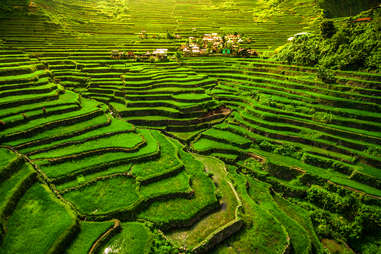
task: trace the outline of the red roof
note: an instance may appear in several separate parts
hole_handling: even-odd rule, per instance
[[[359,18],[355,20],[353,21],[355,22],[359,22],[370,21],[373,19],[370,17],[366,17],[364,18]]]

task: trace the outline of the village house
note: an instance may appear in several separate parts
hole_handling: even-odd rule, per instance
[[[168,50],[169,49],[157,49],[151,53],[154,55],[159,56],[167,56]]]
[[[250,56],[252,52],[256,52],[249,49],[244,49],[239,45],[245,41],[239,34],[229,34],[222,37],[217,34],[219,33],[209,33],[204,35],[200,38],[192,37],[188,37],[188,43],[181,45],[180,49],[185,56],[190,56],[207,55],[210,53],[220,53],[228,55],[239,56]]]
[[[148,38],[147,34],[145,30],[143,30],[138,34],[140,39],[147,39]]]
[[[196,45],[195,44],[192,48],[192,54],[196,54],[194,55],[200,54],[200,47]]]
[[[156,50],[152,52],[152,56],[157,59],[159,60],[163,60],[167,59],[168,53],[168,49],[156,49]]]
[[[121,59],[124,55],[125,54],[121,51],[117,50],[112,50],[111,53],[111,58],[115,60],[117,60]]]
[[[190,55],[191,51],[188,47],[184,47],[182,50],[185,56],[186,54],[186,56],[189,55]]]

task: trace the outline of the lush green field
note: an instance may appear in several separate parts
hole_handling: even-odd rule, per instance
[[[357,253],[372,254],[381,252],[381,86],[379,38],[380,9],[363,12],[360,16],[344,18],[374,5],[369,2],[363,4],[347,1],[353,9],[343,10],[342,3],[331,1],[299,0],[165,0],[3,0],[0,4],[0,253],[99,253],[160,254],[193,253],[234,254],[238,253],[289,254]],[[229,34],[246,38],[240,47],[255,50],[256,56],[241,57],[228,53],[185,56],[179,48],[191,37],[201,38],[207,33]],[[168,49],[167,59],[144,56],[157,49]],[[330,38],[325,38],[323,27],[333,23],[339,30]],[[287,42],[289,37],[301,32],[309,32],[302,37]],[[322,19],[328,14],[335,19]]]

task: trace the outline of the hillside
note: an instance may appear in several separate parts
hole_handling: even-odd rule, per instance
[[[144,253],[280,253],[379,253],[381,249],[381,82],[377,44],[379,40],[379,9],[374,9],[352,17],[328,19],[340,31],[325,40],[321,39],[321,24],[327,21],[316,1],[312,0],[192,0],[188,1],[174,0],[3,0],[0,7],[0,253]],[[315,56],[307,49],[319,41],[323,46],[338,38],[353,38],[344,25],[360,17],[368,18],[357,31],[366,31],[365,26],[373,29],[361,43],[368,46],[374,64],[348,69],[318,62],[328,56],[323,49]],[[345,53],[356,55],[353,41],[345,41]],[[294,42],[288,38],[302,32],[315,43],[297,37]],[[329,54],[340,54],[332,47]],[[314,57],[316,62],[303,61]]]

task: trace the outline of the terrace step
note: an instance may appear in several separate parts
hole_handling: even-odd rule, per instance
[[[15,171],[7,180],[0,183],[0,195],[2,202],[0,208],[0,216],[1,224],[6,225],[6,221],[8,217],[12,214],[16,207],[19,201],[25,193],[34,183],[37,179],[37,175],[34,169],[28,164],[21,163],[20,168],[14,169]]]
[[[42,132],[29,138],[25,138],[21,140],[17,140],[9,143],[9,144],[14,146],[22,152],[30,155],[36,152],[44,151],[52,146],[61,144],[63,142],[67,142],[67,139],[70,138],[76,137],[77,139],[81,137],[90,133],[95,130],[99,130],[99,128],[105,127],[110,125],[111,119],[104,115],[99,116],[95,117],[89,122],[86,118],[82,121],[71,124],[73,125],[62,126],[58,126]],[[57,134],[57,129],[59,129],[59,134]]]
[[[59,184],[76,179],[80,175],[85,175],[99,172],[111,167],[128,163],[157,158],[160,154],[159,146],[149,130],[141,130],[137,132],[143,135],[146,145],[141,147],[136,151],[127,153],[125,152],[105,152],[100,155],[93,155],[85,157],[76,157],[71,160],[58,160],[53,163],[48,160],[42,160],[36,161],[37,164],[41,169],[49,178],[53,179],[56,184]]]
[[[8,128],[0,132],[0,139],[2,142],[6,142],[28,136],[29,135],[33,135],[47,129],[61,125],[69,125],[83,120],[84,119],[90,119],[97,116],[103,114],[103,110],[99,109],[93,109],[97,107],[97,103],[91,102],[89,101],[82,104],[83,108],[78,111],[69,112],[58,116],[53,115],[45,118],[40,118],[30,121],[26,124],[19,126]]]
[[[46,185],[38,183],[25,190],[14,209],[12,214],[8,217],[7,224],[7,230],[2,242],[2,248],[12,253],[25,253],[29,252],[28,246],[33,245],[33,250],[39,253],[54,252],[61,252],[65,247],[65,243],[73,239],[78,231],[78,222],[74,213],[63,203],[57,200],[55,196]],[[60,219],[60,223],[50,223],[57,215]],[[31,212],[31,208],[41,207],[38,213]],[[24,233],[20,236],[20,231]],[[40,234],[35,234],[36,230]],[[35,230],[30,230],[32,228]]]

